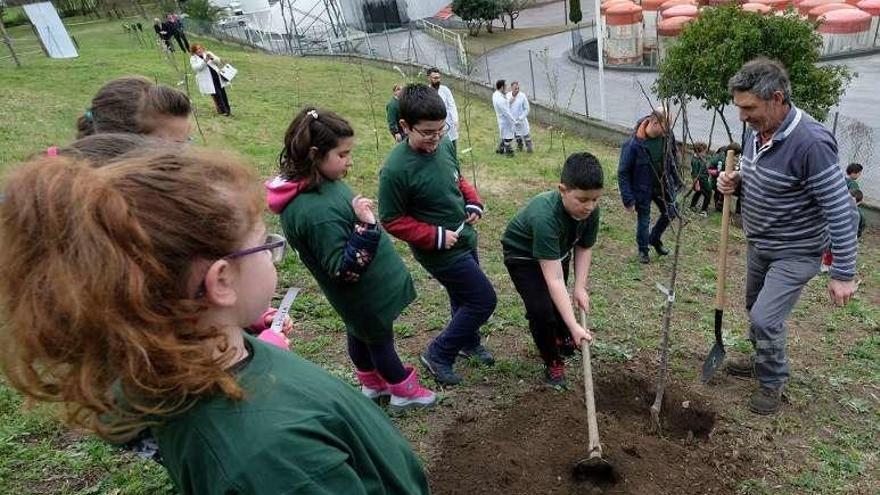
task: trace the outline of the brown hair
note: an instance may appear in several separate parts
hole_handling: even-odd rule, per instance
[[[10,383],[30,398],[64,403],[67,422],[89,429],[108,439],[126,439],[148,422],[187,408],[199,396],[220,393],[239,400],[243,394],[235,380],[219,363],[228,356],[215,357],[220,331],[196,324],[207,303],[193,298],[187,289],[198,275],[195,262],[217,259],[237,250],[260,217],[262,198],[254,175],[234,157],[198,149],[175,147],[117,161],[113,166],[100,167],[69,157],[40,157],[13,170],[4,186],[6,197],[0,209],[0,363]]]
[[[93,166],[101,166],[113,161],[124,155],[134,152],[147,152],[151,149],[163,148],[168,149],[174,148],[175,144],[154,138],[137,134],[119,133],[108,133],[91,135],[81,138],[58,150],[58,155],[90,161]]]
[[[704,153],[708,151],[708,145],[704,142],[700,141],[696,141],[693,146],[693,149],[695,153]]]
[[[323,183],[323,177],[319,171],[318,167],[328,152],[337,146],[340,139],[354,136],[354,132],[349,123],[343,118],[332,112],[314,107],[304,107],[293,120],[285,133],[283,147],[279,157],[279,165],[280,175],[286,179],[297,180],[307,180],[311,189]]]
[[[191,44],[189,49],[191,54],[195,55],[200,50],[205,48],[202,44]]]
[[[117,78],[105,84],[93,98],[90,107],[77,121],[78,138],[94,134],[115,132],[120,133],[151,134],[160,124],[159,119],[163,117],[187,117],[191,112],[191,104],[186,94],[168,86],[155,84],[146,78],[134,76]]]

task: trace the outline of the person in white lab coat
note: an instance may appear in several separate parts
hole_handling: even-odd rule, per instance
[[[427,78],[430,86],[436,90],[443,101],[445,105],[447,114],[445,122],[447,138],[452,142],[453,148],[457,151],[457,140],[459,136],[458,130],[459,124],[459,117],[455,101],[451,91],[447,86],[441,84],[441,74],[438,68],[432,67],[427,70]]]
[[[199,44],[192,44],[190,47],[191,56],[190,61],[191,66],[194,72],[198,88],[201,93],[211,95],[218,113],[225,116],[231,116],[231,108],[225,88],[230,82],[221,76],[219,67],[220,59],[211,52],[206,50],[204,46]]]
[[[496,90],[493,94],[492,99],[498,125],[501,141],[495,153],[511,156],[514,154],[512,143],[514,136],[514,119],[511,113],[510,106],[510,102],[507,97],[507,86],[505,80],[501,79],[496,82]]]
[[[533,146],[530,134],[530,128],[528,117],[530,108],[527,96],[521,91],[517,80],[510,83],[510,91],[508,98],[510,105],[510,110],[514,123],[514,134],[518,151],[522,151],[524,142],[528,153],[533,153]]]

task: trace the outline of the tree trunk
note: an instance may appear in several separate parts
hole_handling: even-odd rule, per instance
[[[733,142],[732,132],[724,116],[723,112],[724,106],[716,107],[715,111],[721,119],[723,125],[728,136],[729,142]]]

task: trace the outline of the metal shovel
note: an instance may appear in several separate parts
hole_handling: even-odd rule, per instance
[[[725,304],[725,296],[728,234],[729,230],[729,221],[732,198],[730,194],[724,194],[722,213],[721,234],[717,264],[717,275],[714,320],[714,326],[715,342],[706,359],[703,366],[701,379],[703,383],[707,383],[718,369],[723,361],[726,353],[724,348],[722,330],[723,312]],[[725,163],[724,172],[733,172],[734,164],[734,154],[733,150],[728,150]]]
[[[617,475],[612,465],[606,460],[602,458],[602,448],[600,442],[596,414],[592,375],[590,343],[584,339],[581,344],[583,366],[588,429],[588,450],[587,457],[578,461],[574,468],[574,477],[580,481],[590,481],[595,484],[602,485],[613,483],[617,479]],[[585,311],[581,308],[580,313],[581,326],[587,329],[587,319]]]

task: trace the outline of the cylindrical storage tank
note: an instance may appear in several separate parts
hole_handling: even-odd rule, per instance
[[[623,4],[635,4],[630,0],[605,0],[600,6],[600,15],[599,17],[600,33],[604,33],[605,38],[607,38],[606,25],[605,20],[606,13],[608,8],[614,5]]]
[[[858,8],[854,6],[844,3],[837,4],[828,4],[822,5],[815,7],[809,11],[808,15],[808,19],[812,21],[817,21],[819,17],[825,13],[834,10],[858,10]]]
[[[859,5],[857,4],[862,0],[845,0],[845,3],[855,6]]]
[[[669,47],[677,38],[681,33],[685,25],[695,19],[694,17],[679,16],[681,17],[670,17],[659,21],[657,26],[659,53],[659,60],[664,60]]]
[[[658,46],[657,41],[657,27],[659,8],[665,0],[642,0],[641,5],[643,12],[643,46],[645,51],[651,51],[656,50]]]
[[[859,9],[868,13],[872,16],[872,23],[869,32],[869,46],[880,46],[880,36],[878,36],[878,24],[880,24],[880,0],[861,0],[857,5]]]
[[[674,5],[663,9],[661,6],[660,19],[685,16],[683,17],[697,17],[699,14],[699,8],[693,5]]]
[[[668,9],[677,6],[684,5],[688,5],[696,7],[698,6],[698,2],[695,0],[666,0],[662,2],[659,9],[658,21],[663,17],[663,13]],[[673,17],[671,16],[665,16],[668,17]]]
[[[821,5],[830,4],[841,3],[845,3],[844,0],[803,0],[795,5],[797,9],[799,14],[803,17],[807,17],[810,10]]]
[[[854,50],[868,48],[871,40],[869,39],[872,16],[868,13],[860,10],[833,10],[822,15],[819,19],[820,24],[818,30],[823,39],[823,55],[835,54]]]
[[[604,46],[605,62],[611,65],[632,65],[641,63],[643,56],[642,35],[643,31],[642,24],[643,19],[642,8],[632,3],[611,5],[606,11],[606,34]]]
[[[699,3],[700,6],[710,6],[714,7],[721,6],[729,4],[736,4],[740,3],[740,0],[701,0]]]
[[[772,11],[771,7],[769,5],[758,3],[750,2],[742,5],[742,9],[745,11],[766,15]]]
[[[793,3],[789,0],[749,0],[749,3],[758,3],[766,5],[770,7],[774,11],[783,11],[787,9]]]

